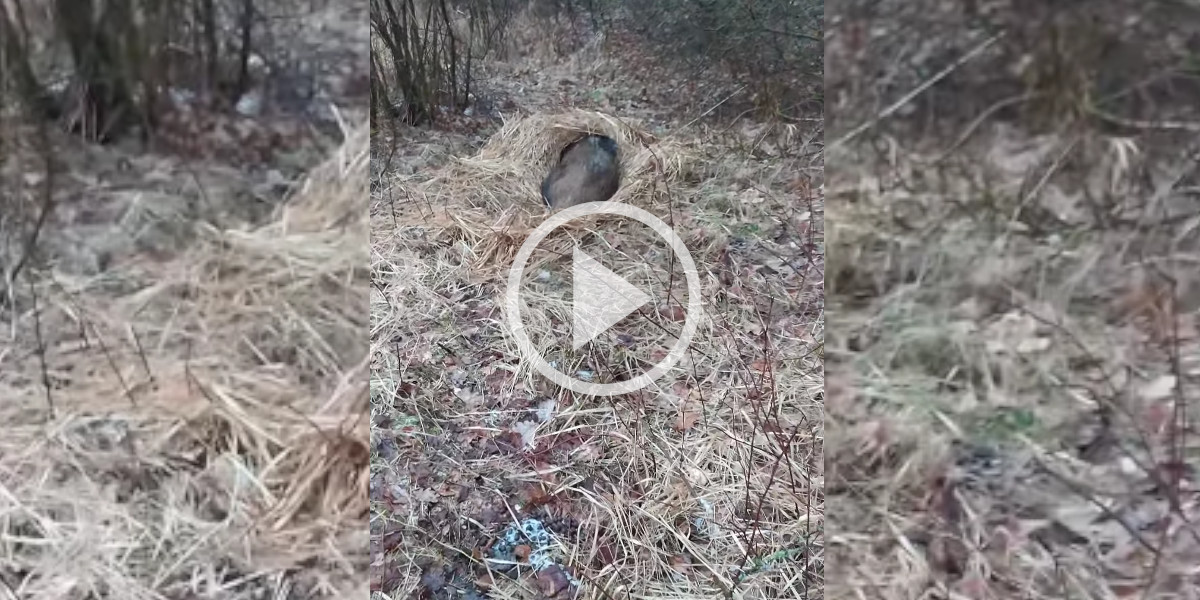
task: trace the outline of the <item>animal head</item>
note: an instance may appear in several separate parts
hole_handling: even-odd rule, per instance
[[[615,140],[604,135],[589,134],[573,142],[563,149],[558,163],[551,170],[543,182],[541,190],[544,202],[551,208],[563,208],[583,203],[609,200],[618,189],[620,177],[620,166],[618,158],[618,146]]]

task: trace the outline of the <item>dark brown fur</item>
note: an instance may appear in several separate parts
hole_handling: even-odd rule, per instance
[[[617,143],[606,136],[592,134],[573,142],[562,151],[559,162],[553,167],[542,184],[541,193],[546,204],[553,209],[561,209],[584,203],[606,201],[616,193],[620,184],[620,168]]]

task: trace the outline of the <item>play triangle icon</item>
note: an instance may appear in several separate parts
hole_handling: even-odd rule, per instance
[[[649,296],[576,247],[573,253],[573,267],[572,271],[573,285],[573,349],[577,350],[651,300]]]

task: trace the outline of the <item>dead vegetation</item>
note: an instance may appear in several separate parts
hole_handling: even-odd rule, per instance
[[[1196,290],[1197,228],[1195,106],[1185,91],[1194,87],[1195,10],[1171,3],[1134,4],[1117,1],[1057,9],[1010,1],[956,5],[932,2],[853,5],[831,17],[830,72],[839,74],[829,90],[837,119],[830,193],[837,199],[830,230],[831,363],[827,388],[832,598],[1195,598],[1200,547],[1197,514],[1195,412],[1200,364]]]
[[[748,119],[712,124],[679,108],[697,99],[674,97],[671,103],[636,102],[645,72],[616,66],[652,57],[628,39],[582,36],[566,55],[556,55],[553,27],[525,12],[505,35],[516,45],[506,57],[481,64],[477,93],[507,116],[501,124],[469,125],[484,118],[452,114],[442,130],[398,128],[395,149],[379,143],[371,212],[372,244],[372,587],[378,598],[581,598],[664,597],[821,598],[823,497],[821,408],[823,313],[823,215],[819,127]],[[699,270],[704,311],[699,332],[681,365],[641,392],[612,397],[579,395],[549,383],[523,359],[505,330],[501,306],[510,267],[519,248],[547,215],[537,187],[563,146],[586,131],[608,135],[621,146],[623,181],[613,200],[644,208],[669,223],[686,244]],[[615,218],[587,217],[564,225],[543,242],[526,265],[522,316],[532,342],[563,372],[598,382],[620,381],[644,372],[664,355],[680,331],[687,291],[681,269],[655,234],[638,224]],[[577,247],[597,257],[617,258],[605,265],[648,292],[653,300],[592,343],[571,351],[571,252]]]
[[[422,185],[402,188],[406,200],[375,199],[373,209],[374,295],[374,402],[382,462],[376,469],[380,495],[372,532],[385,544],[376,563],[394,593],[442,589],[426,581],[431,574],[512,595],[535,584],[502,577],[498,566],[483,559],[507,524],[529,518],[556,522],[557,565],[568,567],[587,598],[646,589],[677,597],[728,592],[735,588],[748,597],[816,597],[814,571],[819,564],[820,336],[819,264],[804,257],[805,237],[756,241],[766,247],[738,249],[713,214],[679,203],[674,219],[706,282],[703,294],[708,315],[681,371],[657,382],[654,389],[612,399],[575,396],[544,381],[519,357],[499,322],[499,294],[516,251],[545,213],[537,194],[538,180],[558,150],[552,141],[580,131],[599,131],[626,144],[629,168],[617,198],[667,216],[699,163],[681,145],[660,142],[636,127],[597,113],[576,113],[537,115],[508,124],[478,155],[446,166]],[[554,234],[526,267],[532,281],[524,320],[534,343],[570,372],[599,381],[617,381],[658,361],[682,318],[683,275],[646,229],[616,220],[581,219]],[[618,340],[562,354],[571,301],[563,285],[573,244],[598,253],[610,246],[631,261],[618,272],[653,289],[654,307],[619,325]],[[795,197],[774,196],[745,211],[787,218],[779,235],[794,236],[809,226],[819,205],[794,205],[802,190],[789,190]],[[453,511],[461,512],[469,531],[460,531]],[[466,562],[441,544],[477,558]],[[657,256],[648,266],[632,257]]]
[[[80,278],[48,267],[29,271],[14,298],[19,309],[6,314],[10,328],[1,352],[5,423],[0,462],[5,527],[3,581],[19,597],[171,598],[194,594],[225,598],[253,598],[265,593],[317,597],[344,597],[360,592],[365,565],[366,383],[361,338],[366,327],[363,204],[369,132],[361,126],[337,155],[269,223],[247,230],[207,228],[187,251],[167,261],[137,260],[114,266],[103,278]]]
[[[16,598],[340,598],[365,593],[368,441],[366,344],[367,300],[366,204],[369,152],[366,99],[329,83],[346,74],[337,70],[313,82],[335,105],[331,110],[337,133],[308,148],[284,146],[266,135],[261,164],[155,152],[126,130],[107,139],[38,112],[5,69],[0,96],[0,270],[4,275],[0,303],[0,393],[4,398],[0,445],[0,596]],[[223,118],[260,132],[275,127],[278,104],[267,94],[257,122],[196,104],[188,110],[189,141],[209,148],[238,143],[222,129],[200,131]],[[333,47],[355,34],[336,2],[310,15],[325,27],[324,51],[365,54],[365,36],[356,48]],[[30,28],[27,60],[53,73],[55,38],[54,20]],[[94,11],[70,14],[104,20],[139,2],[97,2]],[[322,65],[303,37],[279,52]],[[288,2],[245,2],[239,6],[297,11]],[[6,2],[8,24],[22,22],[13,15],[30,3]],[[296,123],[317,126],[306,110],[289,113]],[[278,57],[259,42],[254,48],[269,59]],[[134,85],[142,71],[122,71]],[[196,91],[175,80],[179,94]],[[218,10],[236,3],[205,2]],[[60,2],[60,8],[94,3]]]

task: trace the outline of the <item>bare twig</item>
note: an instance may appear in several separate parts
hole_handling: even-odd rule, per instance
[[[998,41],[1004,37],[1004,32],[1000,32],[985,39],[955,61],[884,109],[873,118],[861,124],[837,139],[829,146],[833,149],[838,149],[864,132],[886,119],[921,94],[968,62],[981,54]]]

